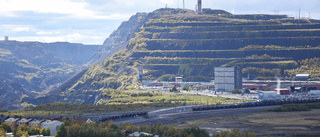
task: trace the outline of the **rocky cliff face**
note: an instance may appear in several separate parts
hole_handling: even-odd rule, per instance
[[[143,25],[153,16],[153,14],[147,13],[138,13],[132,16],[129,20],[124,22],[105,40],[103,44],[94,54],[91,58],[90,63],[94,64],[94,65],[90,67],[87,71],[83,71],[74,76],[57,88],[53,89],[47,95],[39,96],[35,99],[29,98],[24,98],[22,102],[26,102],[34,104],[49,103],[58,101],[62,102],[77,103],[87,103],[91,104],[95,102],[97,96],[101,95],[101,92],[87,90],[83,93],[81,89],[89,89],[93,89],[100,88],[92,86],[92,83],[86,83],[86,85],[82,85],[83,80],[86,79],[93,69],[99,64],[107,58],[110,58],[113,54],[118,52],[118,51],[126,49],[130,39],[134,37],[136,32],[138,32]],[[99,63],[95,64],[94,63]]]
[[[98,52],[95,53],[92,57],[90,62],[93,63],[100,62],[107,58],[111,57],[113,54],[121,50],[125,49],[128,44],[130,39],[134,37],[135,33],[138,32],[141,27],[148,21],[151,16],[150,14],[144,13],[137,13],[136,15],[132,16],[129,20],[124,22],[119,26],[117,30],[116,30],[105,40],[103,44],[100,48]]]
[[[17,100],[19,102],[22,97],[27,97],[32,98],[36,96],[33,91],[40,93],[41,92],[59,85],[86,67],[88,62],[93,54],[98,49],[99,45],[87,45],[72,43],[61,42],[53,43],[27,42],[9,41],[0,41],[0,75],[2,84],[0,92],[0,109],[7,108],[11,105],[17,105]]]

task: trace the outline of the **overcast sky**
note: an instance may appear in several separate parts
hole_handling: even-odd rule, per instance
[[[170,8],[183,8],[183,0],[0,0],[0,37],[8,35],[11,40],[28,41],[55,42],[56,41],[90,44],[102,44],[105,39],[124,21],[128,20],[130,16],[138,12],[150,12],[160,8],[164,8],[166,5]],[[203,8],[222,9],[235,14],[285,14],[294,17],[298,17],[299,7],[301,10],[301,16],[307,18],[313,18],[320,19],[320,0],[203,0]],[[185,8],[191,9],[195,9],[196,0],[185,0]]]

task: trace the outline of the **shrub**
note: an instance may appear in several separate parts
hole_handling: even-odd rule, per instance
[[[241,90],[237,89],[235,89],[230,92],[233,94],[241,94],[242,93]]]

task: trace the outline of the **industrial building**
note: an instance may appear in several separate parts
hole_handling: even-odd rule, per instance
[[[218,67],[214,69],[215,83],[215,91],[231,91],[235,89],[242,89],[242,69],[239,67]]]
[[[143,80],[143,66],[139,66],[137,67],[138,71],[138,76],[136,77],[140,80]]]

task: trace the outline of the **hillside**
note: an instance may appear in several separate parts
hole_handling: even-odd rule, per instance
[[[87,63],[99,46],[97,45],[87,45],[72,43],[61,42],[53,43],[27,42],[11,41],[0,41],[0,78],[2,83],[0,97],[0,109],[9,107],[11,102],[16,105],[24,97],[34,98],[38,94],[44,94],[42,91],[50,89],[57,86],[79,72],[88,65]]]
[[[244,77],[248,73],[255,75],[256,77],[265,79],[272,78],[276,75],[289,76],[304,72],[311,72],[313,76],[320,76],[319,65],[310,65],[311,63],[319,61],[320,25],[318,20],[297,20],[284,15],[233,15],[224,11],[208,11],[204,14],[199,15],[190,10],[174,9],[160,9],[147,14],[142,14],[140,22],[135,23],[137,15],[133,16],[129,21],[135,28],[130,31],[129,37],[123,38],[121,41],[127,48],[118,52],[111,57],[106,59],[101,63],[96,64],[90,67],[87,71],[80,74],[75,78],[51,94],[50,97],[54,97],[54,100],[49,100],[48,96],[39,97],[37,103],[42,103],[59,101],[73,103],[94,103],[101,98],[108,96],[110,93],[108,89],[129,90],[134,88],[134,86],[140,82],[136,77],[137,71],[137,66],[142,65],[144,68],[144,79],[156,79],[165,74],[182,75],[189,80],[203,81],[210,80],[214,77],[214,67],[225,66],[232,66],[237,65],[243,68]],[[110,41],[115,40],[115,35],[121,33],[123,28],[119,26],[119,29],[112,34],[106,41]],[[133,32],[137,32],[132,37]]]

